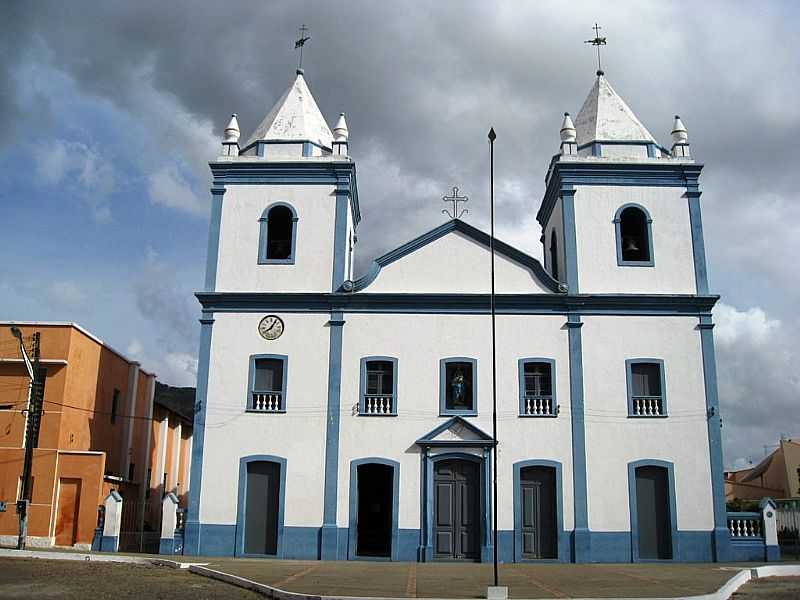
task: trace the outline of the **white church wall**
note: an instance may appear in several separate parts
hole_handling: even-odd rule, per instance
[[[223,197],[216,285],[216,291],[248,291],[271,292],[302,291],[330,291],[334,241],[335,203],[334,186],[312,185],[229,185]],[[289,203],[298,214],[294,264],[258,264],[259,220],[267,207],[276,202]]]
[[[617,293],[692,294],[696,292],[689,211],[684,189],[679,187],[599,186],[578,186],[575,196],[575,211],[579,284],[581,293]],[[617,210],[626,203],[637,203],[646,208],[652,219],[654,267],[618,266],[617,261],[615,225],[613,221]]]
[[[451,417],[439,417],[439,360],[446,357],[463,356],[478,359],[477,390],[478,416],[466,419],[490,435],[492,430],[492,397],[490,323],[489,315],[450,315],[348,314],[343,332],[339,481],[338,523],[341,528],[348,525],[350,464],[353,459],[368,457],[389,458],[401,462],[399,513],[399,527],[415,529],[420,526],[420,451],[414,442]],[[564,527],[571,530],[573,524],[573,507],[569,386],[568,339],[563,316],[501,316],[497,320],[499,477],[500,529],[513,530],[513,463],[530,459],[549,459],[562,462]],[[398,358],[398,417],[358,417],[360,360],[363,356],[390,356]],[[544,357],[556,360],[556,399],[562,410],[557,418],[519,418],[518,358]]]
[[[329,339],[328,314],[279,314],[286,328],[281,338],[268,342],[259,335],[257,328],[263,313],[230,314],[217,312],[213,331],[209,374],[200,516],[202,523],[231,524],[236,522],[240,457],[261,454],[280,456],[287,459],[285,525],[319,527],[322,522],[322,498],[325,446]],[[247,413],[249,355],[264,353],[288,355],[286,414]]]
[[[627,463],[643,459],[654,459],[673,462],[676,488],[677,524],[680,530],[713,530],[713,520],[705,397],[700,336],[696,329],[697,319],[690,317],[644,317],[586,316],[582,329],[589,521],[590,529],[596,531],[626,531],[630,528]],[[625,360],[630,358],[659,358],[663,360],[666,378],[667,418],[628,418]]]
[[[601,144],[601,149],[602,157],[606,158],[647,159],[648,157],[646,145],[634,145],[626,144],[622,145],[610,144]]]
[[[366,292],[429,293],[487,293],[490,288],[489,266],[491,257],[488,248],[457,232],[452,232],[398,260],[384,267],[373,283],[366,288]],[[539,283],[531,271],[496,252],[496,293],[552,293]]]

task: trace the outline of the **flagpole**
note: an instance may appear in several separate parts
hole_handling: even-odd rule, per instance
[[[494,143],[496,136],[494,129],[490,128],[488,136],[490,144],[490,244],[491,266],[491,292],[490,296],[492,341],[492,397],[493,405],[492,416],[493,438],[493,556],[494,586],[498,587],[498,505],[497,466],[498,462],[497,457],[498,448],[497,443],[497,396],[496,391],[497,387],[496,366],[496,323],[495,290],[494,215]]]

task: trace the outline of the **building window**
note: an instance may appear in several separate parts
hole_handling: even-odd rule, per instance
[[[116,422],[118,410],[119,398],[120,391],[118,389],[114,389],[112,397],[112,403],[110,416],[110,420],[111,424],[115,424]]]
[[[440,415],[477,415],[477,360],[472,358],[454,357],[440,360]]]
[[[657,359],[646,358],[626,360],[627,383],[628,393],[628,409],[630,417],[661,417],[667,415],[665,373],[663,360]]]
[[[135,470],[135,466],[134,462],[129,464],[128,479],[129,481],[133,481],[134,479]]]
[[[397,416],[397,359],[392,357],[373,356],[361,358],[359,414],[367,416]]]
[[[654,266],[652,242],[652,220],[644,207],[636,204],[626,204],[618,209],[614,219],[616,234],[617,256],[618,266]]]
[[[519,370],[520,416],[531,417],[554,417],[559,413],[555,398],[555,360],[546,358],[526,358],[518,360]]]
[[[258,260],[258,264],[294,264],[296,244],[297,217],[293,208],[287,204],[279,203],[266,208],[259,220],[260,227]]]
[[[250,362],[247,407],[248,411],[263,413],[283,413],[286,409],[286,387],[288,358],[283,355],[262,354],[250,356]]]
[[[559,279],[558,255],[557,238],[555,231],[551,231],[550,254],[550,258],[551,274],[553,278],[558,281]]]

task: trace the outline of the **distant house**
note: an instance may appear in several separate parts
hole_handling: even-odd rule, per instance
[[[753,467],[725,473],[726,501],[732,501],[738,499],[746,500],[751,499],[756,500],[767,496],[775,498],[795,498],[800,497],[800,441],[788,439],[781,439],[778,448]]]

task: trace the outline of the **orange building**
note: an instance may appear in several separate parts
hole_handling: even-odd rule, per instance
[[[90,547],[97,522],[98,506],[110,489],[117,489],[125,500],[143,506],[148,494],[153,432],[153,401],[156,377],[111,348],[95,336],[73,323],[20,323],[0,322],[0,500],[7,503],[7,512],[0,512],[0,545],[17,545],[18,517],[13,506],[21,492],[21,484],[29,378],[10,328],[12,324],[17,325],[25,337],[40,332],[41,365],[46,371],[43,412],[38,442],[33,454],[31,503],[29,515],[28,542],[30,546],[63,546]]]
[[[731,501],[738,499],[743,500],[759,500],[764,497],[771,497],[777,499],[796,498],[800,497],[800,441],[789,439],[781,439],[777,448],[754,467],[725,473],[726,500]]]

